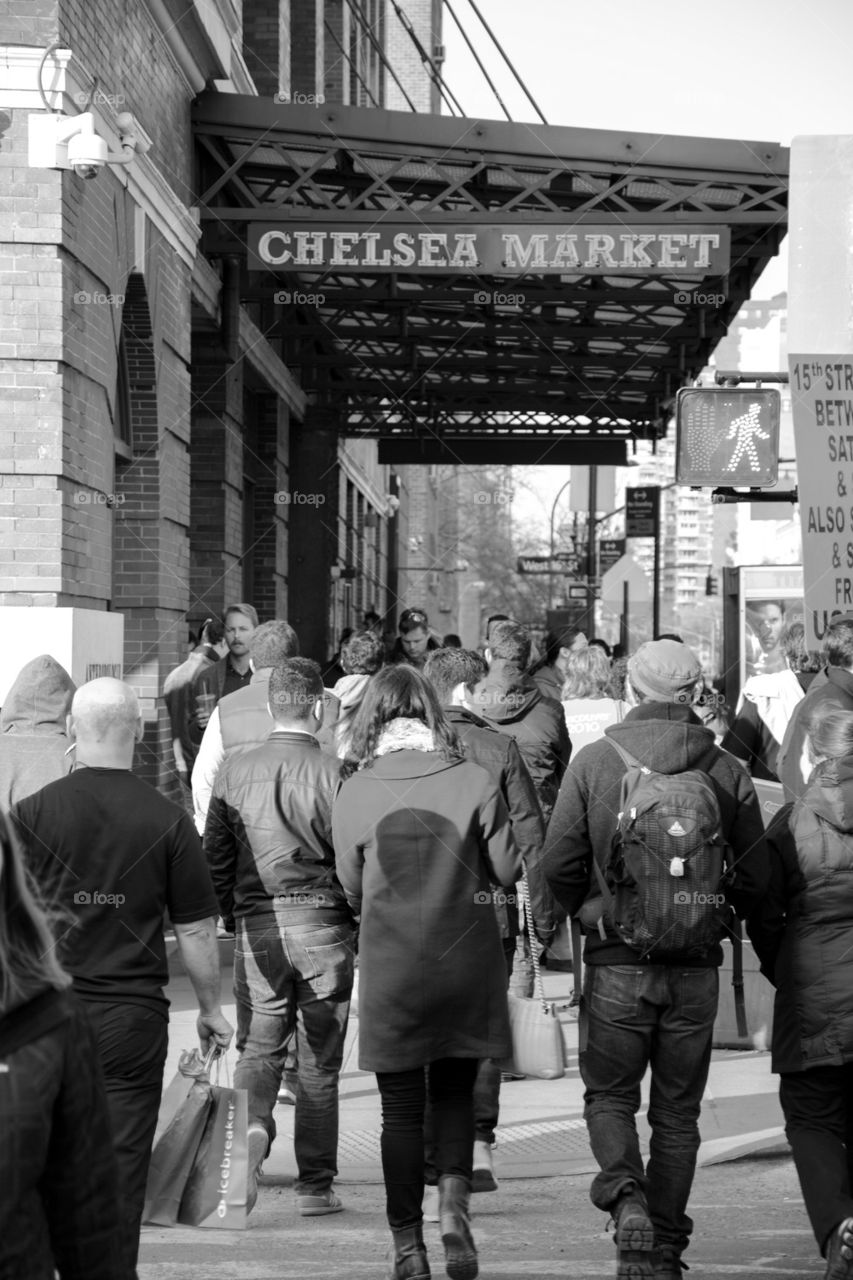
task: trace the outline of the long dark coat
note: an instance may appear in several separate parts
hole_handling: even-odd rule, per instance
[[[489,882],[511,891],[522,870],[505,803],[487,771],[472,762],[449,763],[436,753],[406,749],[383,756],[344,782],[333,807],[333,836],[338,876],[355,910],[361,914],[359,945],[359,1021],[361,1069],[382,1072],[410,1070],[444,1057],[501,1058],[510,1054],[505,962]]]

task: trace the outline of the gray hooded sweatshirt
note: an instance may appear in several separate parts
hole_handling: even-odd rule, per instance
[[[66,720],[76,688],[66,670],[50,655],[42,655],[27,663],[20,671],[8,693],[0,715],[0,807],[7,810],[14,804],[67,774],[71,767],[72,757],[64,755],[70,743],[66,734]]]

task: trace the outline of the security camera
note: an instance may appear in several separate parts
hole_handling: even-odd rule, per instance
[[[108,149],[106,141],[92,130],[86,130],[74,134],[68,142],[67,151],[68,162],[77,176],[86,179],[94,179],[108,161]]]

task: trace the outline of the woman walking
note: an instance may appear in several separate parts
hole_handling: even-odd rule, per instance
[[[761,907],[746,923],[763,971],[776,987],[771,1068],[780,1075],[780,1099],[804,1200],[816,1239],[827,1263],[824,1280],[849,1280],[853,1275],[853,1005],[850,993],[853,986],[853,711],[827,711],[812,723],[808,737],[814,768],[802,799],[779,810],[766,833],[771,856],[771,885]]]
[[[0,813],[0,1130],[0,1278],[14,1280],[130,1280],[131,1270],[123,1258],[116,1167],[105,1092],[95,1039],[84,1008],[71,991],[71,979],[58,965],[49,921],[36,899],[7,818]]]
[[[567,654],[563,667],[565,680],[560,694],[574,757],[582,747],[599,740],[607,727],[620,721],[629,708],[625,702],[612,697],[610,693],[611,664],[603,650],[594,643],[585,648]]]
[[[480,1059],[506,1057],[510,1051],[505,966],[490,884],[513,886],[522,871],[504,801],[486,771],[466,759],[429,683],[414,668],[402,665],[383,669],[373,677],[353,727],[348,776],[332,810],[338,876],[355,910],[360,913],[360,1067],[377,1073],[383,1116],[381,1145],[388,1219],[394,1242],[391,1280],[423,1280],[430,1275],[422,1233],[424,1174],[424,1111],[429,1089],[439,1182],[440,1228],[451,1280],[473,1280],[479,1270],[468,1218],[474,1136],[473,1087]]]

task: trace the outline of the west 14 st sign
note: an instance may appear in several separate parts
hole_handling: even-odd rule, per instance
[[[264,224],[252,223],[249,228],[249,267],[254,270],[303,271],[406,271],[414,273],[447,272],[493,275],[592,273],[599,274],[724,275],[729,267],[730,235],[728,228],[690,225],[641,226],[574,224],[537,225],[501,224],[427,225],[417,220],[351,224],[325,222]]]

